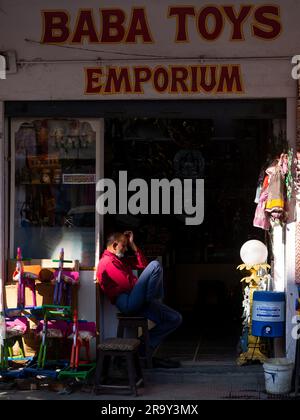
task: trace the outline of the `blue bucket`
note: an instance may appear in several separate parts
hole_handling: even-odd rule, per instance
[[[281,337],[284,335],[285,327],[285,292],[255,291],[253,294],[252,317],[252,335],[259,337],[268,337],[272,338],[277,337]]]

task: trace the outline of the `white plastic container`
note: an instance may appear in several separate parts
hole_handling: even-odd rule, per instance
[[[263,364],[265,379],[265,386],[267,393],[274,394],[288,394],[291,390],[291,386],[293,371],[294,363],[289,360],[285,358],[272,358],[274,359],[269,359]]]

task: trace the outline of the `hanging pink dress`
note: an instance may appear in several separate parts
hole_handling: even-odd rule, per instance
[[[268,198],[268,194],[269,178],[270,177],[266,176],[263,183],[262,190],[260,196],[259,201],[257,205],[254,218],[253,223],[254,226],[265,230],[269,230],[270,226],[270,222],[269,215],[265,212],[266,205]]]

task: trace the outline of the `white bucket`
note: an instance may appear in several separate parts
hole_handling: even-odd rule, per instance
[[[267,393],[274,394],[288,394],[291,390],[291,386],[292,378],[294,363],[289,360],[285,358],[272,358],[274,359],[269,359],[263,364],[265,379],[265,386]]]

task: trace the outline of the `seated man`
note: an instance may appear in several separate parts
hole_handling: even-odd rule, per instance
[[[107,247],[100,259],[97,269],[97,279],[103,291],[108,297],[113,305],[114,303],[122,314],[133,314],[143,316],[157,324],[149,332],[150,340],[150,344],[152,352],[158,347],[165,337],[179,327],[182,321],[182,317],[179,313],[162,303],[163,293],[163,274],[161,264],[157,261],[153,261],[148,264],[146,259],[140,249],[135,245],[132,231],[128,231],[123,233],[116,232],[109,236],[107,243]],[[161,361],[153,359],[154,366],[173,367],[178,367],[179,363],[168,361]],[[129,257],[124,256],[128,245],[135,252],[135,256]],[[145,269],[138,278],[133,274],[132,269]]]

